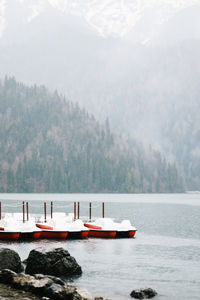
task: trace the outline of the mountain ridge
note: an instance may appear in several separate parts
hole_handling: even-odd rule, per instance
[[[160,154],[150,149],[146,151],[144,147],[132,140],[125,141],[118,135],[111,133],[108,119],[103,126],[95,120],[93,116],[89,116],[87,112],[76,104],[70,102],[56,92],[51,93],[43,86],[37,86],[27,87],[12,78],[6,77],[0,85],[0,162],[1,166],[0,173],[0,192],[119,192],[124,193],[147,192],[180,192],[185,190],[181,179],[174,164],[167,164]]]

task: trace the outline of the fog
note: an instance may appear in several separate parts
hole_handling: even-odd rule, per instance
[[[199,135],[200,131],[199,119],[200,107],[199,101],[200,93],[200,1],[138,1],[134,0],[120,1],[49,1],[13,1],[0,1],[0,76],[13,75],[19,80],[29,84],[44,84],[51,89],[56,89],[65,94],[72,101],[77,101],[98,119],[104,120],[108,117],[113,130],[121,132],[124,136],[129,135],[151,145],[162,152],[169,161],[174,161],[178,164],[181,171],[191,176],[191,168],[199,168],[200,155],[198,149],[200,145]],[[191,188],[199,189],[200,181],[195,179],[195,184],[191,183]]]

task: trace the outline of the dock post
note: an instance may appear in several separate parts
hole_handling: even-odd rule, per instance
[[[80,217],[80,203],[78,201],[78,220]]]
[[[102,218],[104,218],[104,201],[102,204]]]
[[[53,217],[53,201],[51,201],[51,220]]]
[[[28,202],[26,202],[26,206],[27,216],[27,222],[29,219],[29,209]]]
[[[91,221],[92,213],[92,205],[90,201],[89,206],[89,221]]]
[[[46,202],[44,202],[44,221],[46,224]]]
[[[25,204],[23,200],[22,204],[23,218],[23,223],[25,223]]]
[[[74,222],[76,219],[76,202],[74,202]]]

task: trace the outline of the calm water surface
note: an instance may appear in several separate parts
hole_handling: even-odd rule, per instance
[[[92,213],[94,217],[101,215],[101,206],[97,201],[104,201],[106,216],[111,217],[118,221],[129,218],[138,230],[135,239],[112,240],[94,239],[71,241],[49,241],[45,240],[25,243],[20,242],[10,243],[0,242],[0,247],[7,246],[18,251],[22,259],[26,258],[31,249],[40,246],[50,247],[54,246],[66,248],[75,257],[82,267],[83,275],[73,280],[74,284],[87,288],[93,295],[99,295],[113,299],[131,299],[129,295],[133,289],[143,287],[151,287],[157,290],[159,294],[156,299],[170,299],[179,300],[200,299],[200,194],[193,194],[117,195],[109,194],[99,195],[75,194],[71,195],[59,194],[0,194],[3,212],[21,212],[21,200],[29,200],[30,213],[43,214],[43,202],[47,201],[48,210],[50,206],[48,201],[54,200],[54,211],[63,211],[67,213],[73,211],[73,201],[80,201],[82,217],[88,217],[88,201],[92,201]]]

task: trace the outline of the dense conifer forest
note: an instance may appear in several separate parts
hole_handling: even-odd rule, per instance
[[[140,144],[133,140],[123,139],[119,134],[111,132],[108,118],[103,125],[97,121],[77,104],[69,101],[57,92],[51,93],[43,86],[33,86],[29,87],[17,82],[14,77],[6,77],[0,83],[0,192],[7,192],[84,192],[119,192],[123,193],[180,192],[184,190],[182,181],[177,172],[175,164],[170,164],[157,152]]]

